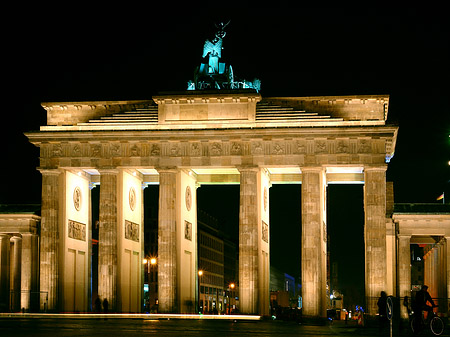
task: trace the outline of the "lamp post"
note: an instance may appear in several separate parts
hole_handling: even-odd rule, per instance
[[[228,305],[229,307],[229,314],[231,314],[231,298],[235,297],[233,296],[233,292],[235,287],[235,284],[234,283],[230,283],[229,286],[229,287],[231,290],[230,292],[231,294]]]
[[[200,305],[200,298],[201,294],[200,290],[201,288],[200,284],[201,282],[201,278],[203,274],[203,271],[202,270],[198,270],[198,312],[201,313],[202,313],[202,311]]]
[[[153,257],[152,256],[149,260],[149,283],[150,285],[150,281],[154,287],[153,288],[153,292],[149,294],[153,294],[152,304],[153,305],[157,304],[156,303],[156,280],[153,274],[152,274],[155,270],[155,268],[157,264],[157,258]],[[149,302],[150,300],[150,295],[149,297]],[[150,286],[149,289],[150,291]]]

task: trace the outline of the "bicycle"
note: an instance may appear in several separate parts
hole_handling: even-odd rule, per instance
[[[436,313],[433,307],[433,311],[429,311],[429,316],[431,317],[427,317],[427,323],[423,316],[423,310],[422,312],[419,319],[414,313],[410,322],[411,329],[414,334],[418,334],[426,328],[427,324],[434,335],[441,335],[444,329],[444,323],[440,317]]]

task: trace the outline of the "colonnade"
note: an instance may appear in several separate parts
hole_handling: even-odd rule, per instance
[[[43,297],[45,301],[46,294],[40,294],[38,278],[39,272],[39,238],[37,232],[37,224],[39,221],[39,216],[28,214],[0,214],[0,312],[11,311],[31,311],[38,310],[39,297]]]
[[[90,276],[86,254],[90,254],[89,237],[91,229],[90,218],[89,194],[90,175],[77,170],[42,170],[43,180],[40,283],[41,291],[48,293],[48,310],[88,310],[87,302]],[[99,239],[98,292],[100,299],[108,299],[110,310],[120,312],[140,312],[143,283],[143,273],[141,261],[143,257],[143,199],[142,188],[145,178],[138,170],[116,168],[98,171],[101,188],[99,206],[100,216]],[[197,254],[196,189],[200,183],[191,169],[169,167],[157,169],[159,186],[158,259],[159,312],[187,312],[189,303],[197,301]],[[242,313],[268,315],[269,311],[270,244],[269,239],[269,190],[271,183],[269,171],[265,168],[255,167],[238,167],[240,188],[239,237],[239,289],[240,309]],[[302,199],[302,269],[303,314],[307,316],[326,316],[326,203],[327,167],[301,167]],[[364,168],[364,187],[366,267],[366,297],[375,299],[386,286],[386,205],[385,166],[368,167]],[[71,221],[84,231],[84,236],[69,237]],[[376,303],[369,302],[369,313],[376,313]]]
[[[413,281],[411,275],[412,262],[411,259],[411,244],[422,244],[424,248],[423,265],[423,279],[420,285],[425,284],[429,287],[428,291],[433,298],[438,298],[439,312],[446,314],[448,305],[448,295],[450,292],[450,245],[448,244],[450,237],[450,216],[448,213],[418,212],[404,211],[402,212],[398,211],[392,215],[391,225],[395,226],[396,238],[396,243],[397,247],[393,249],[393,255],[394,259],[388,267],[388,271],[391,268],[395,275],[392,293],[403,299],[406,295],[410,298],[414,296],[412,285]],[[408,318],[407,308],[402,305],[400,309],[402,318]]]

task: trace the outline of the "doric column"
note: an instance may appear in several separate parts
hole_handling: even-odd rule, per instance
[[[410,243],[410,236],[400,235],[398,238],[398,270],[397,274],[398,276],[398,286],[399,292],[398,296],[402,299],[406,296],[411,297],[411,266]],[[401,318],[408,318],[408,314],[405,306],[401,305]]]
[[[443,269],[444,268],[445,269],[444,274],[445,282],[445,286],[447,294],[446,299],[447,297],[447,303],[446,308],[450,303],[448,299],[450,296],[450,241],[450,237],[445,236],[445,240],[444,249],[445,261]]]
[[[10,236],[5,234],[0,234],[0,312],[6,312],[9,310],[10,296]]]
[[[326,313],[326,213],[325,209],[326,205],[326,180],[324,168],[306,168],[301,168],[302,174],[302,261],[302,284],[303,312],[304,316],[325,317]]]
[[[38,257],[38,235],[30,233],[22,233],[22,264],[21,268],[22,272],[21,279],[21,288],[22,292],[21,301],[21,307],[28,311],[29,310],[35,310],[35,303],[34,299],[38,290],[38,281],[37,276],[39,260]]]
[[[117,212],[118,170],[110,169],[112,170],[100,170],[100,187],[99,210],[99,242],[98,265],[98,294],[102,301],[106,299],[109,305],[109,310],[115,311],[117,302],[117,277],[118,273],[117,268],[117,240],[118,242],[117,227],[118,217]]]
[[[22,251],[22,238],[17,236],[13,236],[10,240],[11,244],[10,254],[11,262],[10,266],[11,270],[10,276],[11,280],[12,289],[10,290],[12,293],[11,307],[11,311],[15,312],[20,311],[21,297],[21,273]]]
[[[245,169],[240,169],[240,202],[239,225],[239,290],[240,312],[247,314],[256,314],[258,311],[258,295],[259,291],[258,286],[258,221],[258,184],[257,177],[259,169],[255,168]]]
[[[177,170],[168,170],[158,170],[159,174],[159,204],[158,227],[158,290],[159,312],[166,313],[175,312],[179,309],[176,307],[177,301],[177,253],[176,230],[176,186]]]
[[[365,262],[366,306],[370,315],[375,315],[377,312],[377,300],[381,292],[386,290],[386,207],[386,165],[379,167],[367,167],[364,171],[365,184],[364,189],[365,234]]]
[[[50,311],[56,311],[59,307],[58,285],[59,279],[59,242],[60,238],[59,233],[59,210],[60,190],[59,185],[60,181],[61,171],[57,170],[42,170],[42,194],[41,217],[40,252],[40,291],[43,292],[41,299],[41,309],[46,309]]]

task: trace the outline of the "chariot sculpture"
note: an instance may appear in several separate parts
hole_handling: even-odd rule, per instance
[[[224,38],[226,34],[225,29],[229,23],[221,23],[215,25],[217,29],[215,36],[211,41],[207,39],[204,44],[201,65],[195,68],[193,80],[188,82],[188,90],[221,89],[255,89],[258,93],[260,89],[260,82],[258,78],[252,81],[242,80],[235,78],[233,71],[232,66],[222,62],[221,63],[223,38]]]

